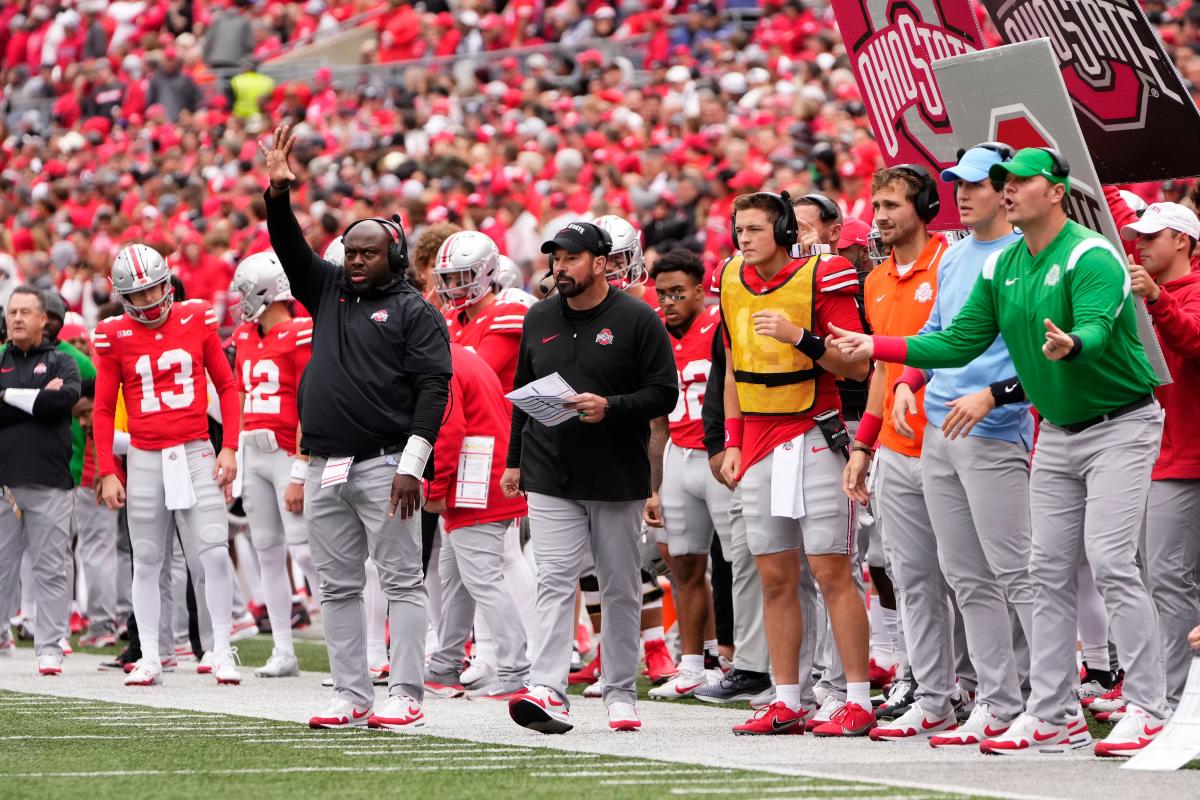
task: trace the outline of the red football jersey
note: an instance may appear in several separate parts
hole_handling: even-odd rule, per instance
[[[678,447],[694,449],[704,449],[704,433],[701,414],[707,381],[712,364],[711,358],[713,339],[720,324],[720,308],[714,305],[706,308],[696,317],[682,337],[677,339],[672,335],[673,351],[679,379],[680,392],[676,408],[668,417],[671,440]]]
[[[93,343],[99,359],[94,416],[98,471],[102,476],[115,473],[112,452],[113,420],[118,390],[122,391],[127,412],[132,446],[144,450],[159,450],[191,441],[208,439],[207,409],[209,404],[206,371],[218,395],[222,415],[224,447],[236,448],[238,436],[238,408],[237,387],[217,333],[217,322],[210,303],[197,299],[174,304],[165,323],[155,329],[123,315],[103,320],[97,327]]]
[[[485,308],[472,320],[467,322],[464,312],[450,311],[447,316],[447,323],[451,340],[475,352],[484,359],[497,375],[505,392],[512,392],[524,318],[528,309],[523,304],[494,302]]]
[[[234,331],[233,338],[236,350],[235,373],[244,397],[242,409],[242,428],[246,431],[264,429],[273,431],[280,447],[294,453],[297,445],[296,436],[299,421],[297,400],[300,377],[311,356],[313,325],[311,318],[297,317],[275,325],[264,337],[257,322],[245,322]]]

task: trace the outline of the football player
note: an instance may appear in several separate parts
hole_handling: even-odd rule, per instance
[[[605,215],[595,219],[595,224],[608,234],[612,242],[610,254],[610,268],[606,275],[608,282],[636,298],[644,300],[655,312],[660,311],[656,292],[648,285],[648,273],[646,269],[639,231],[628,221],[616,215]]]

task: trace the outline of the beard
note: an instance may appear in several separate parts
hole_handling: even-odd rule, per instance
[[[576,297],[589,289],[595,281],[595,276],[589,273],[582,282],[578,282],[572,277],[564,272],[555,277],[555,284],[559,294],[565,298]]]

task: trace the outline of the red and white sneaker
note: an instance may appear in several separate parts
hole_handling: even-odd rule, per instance
[[[239,617],[234,619],[231,630],[230,641],[235,642],[257,635],[259,631],[255,617],[251,612],[247,611]]]
[[[1113,687],[1103,694],[1088,701],[1081,700],[1081,703],[1094,713],[1116,710],[1125,704],[1123,693],[1123,676]]]
[[[411,696],[390,696],[385,703],[370,716],[367,723],[370,728],[384,729],[394,731],[410,731],[424,726],[425,722],[421,704]]]
[[[614,702],[608,706],[609,725],[610,729],[620,732],[630,732],[639,730],[642,724],[639,718],[634,704],[622,702]]]
[[[56,676],[62,673],[63,656],[48,654],[37,657],[38,673],[43,676]]]
[[[1085,746],[1091,742],[1091,738],[1085,729],[1081,732],[1076,731],[1070,723],[1057,724],[1039,719],[1027,713],[1019,715],[1006,732],[998,736],[985,739],[979,744],[981,753],[1000,755],[1033,752],[1062,753]]]
[[[1120,707],[1110,710],[1099,711],[1094,714],[1096,720],[1102,722],[1108,722],[1115,723],[1123,719],[1126,714],[1127,704],[1122,704]]]
[[[795,712],[782,702],[776,701],[758,710],[747,722],[732,727],[734,735],[802,735],[805,731],[806,716],[803,709]]]
[[[967,721],[951,729],[930,738],[930,746],[934,748],[959,746],[978,745],[985,739],[999,736],[1006,732],[1011,725],[1011,721],[1005,721],[991,713],[989,703],[980,703],[975,705]]]
[[[69,618],[69,631],[71,635],[75,635],[84,631],[87,626],[87,619],[77,611],[71,611]]]
[[[954,711],[942,716],[928,716],[918,703],[914,703],[912,707],[901,716],[885,724],[880,724],[870,731],[870,738],[875,741],[908,741],[926,738],[936,733],[954,728],[958,724]]]
[[[160,662],[143,659],[133,664],[133,668],[127,675],[124,681],[125,686],[151,686],[161,684],[163,671]]]
[[[66,638],[59,639],[59,645],[62,651],[63,657],[72,655],[74,651],[68,639]]]
[[[572,729],[566,701],[554,690],[544,686],[530,685],[524,693],[509,700],[508,704],[510,717],[519,725],[542,733],[552,734],[565,733]]]
[[[378,665],[369,667],[369,671],[373,685],[381,686],[385,686],[389,684],[390,676],[390,663],[385,661]]]
[[[167,656],[160,659],[160,663],[164,672],[174,672],[178,666],[178,659],[174,656]]]
[[[815,713],[809,715],[805,725],[806,731],[812,731],[817,727],[830,722],[832,718],[847,702],[844,696],[830,692],[824,698]]]
[[[366,726],[372,714],[371,707],[361,707],[346,699],[336,695],[329,706],[309,720],[309,727],[314,729],[325,728],[333,729]]]
[[[212,672],[218,685],[240,685],[241,677],[237,669],[237,648],[228,648],[217,652],[213,655]]]
[[[678,672],[678,668],[670,654],[665,640],[661,639],[647,640],[643,645],[646,677],[654,684],[662,684],[674,677]]]
[[[869,677],[870,685],[872,689],[882,690],[895,680],[898,664],[895,663],[886,668],[879,664],[875,658],[871,657],[869,661]]]
[[[85,648],[102,648],[116,645],[116,637],[114,633],[101,631],[99,632],[89,632],[80,637],[78,641],[79,646]]]
[[[196,672],[199,674],[209,674],[212,672],[212,668],[214,655],[212,651],[206,651],[198,662],[196,668]]]
[[[838,710],[834,712],[828,722],[815,726],[811,730],[814,735],[824,737],[855,737],[867,735],[876,727],[877,722],[873,709],[864,707],[856,703],[844,703]]]
[[[601,673],[601,664],[600,647],[596,646],[597,654],[593,660],[584,665],[581,669],[568,675],[568,685],[592,684],[598,680]]]
[[[1155,717],[1134,704],[1127,704],[1124,715],[1105,739],[1095,745],[1096,756],[1115,757],[1129,757],[1139,752],[1152,742],[1164,729],[1166,721]]]
[[[685,670],[680,670],[675,677],[663,684],[649,690],[648,695],[651,699],[666,700],[674,700],[692,697],[695,690],[708,685],[708,671],[693,672]]]

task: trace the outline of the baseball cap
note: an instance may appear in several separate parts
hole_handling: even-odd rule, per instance
[[[62,297],[55,291],[42,292],[47,315],[56,318],[60,320],[64,320],[67,312],[66,305]]]
[[[1018,151],[1011,160],[994,164],[989,168],[988,175],[992,180],[1003,181],[1010,174],[1020,177],[1042,176],[1052,183],[1063,184],[1069,191],[1070,185],[1069,176],[1058,176],[1053,173],[1055,159],[1046,151],[1040,148],[1025,148]]]
[[[570,253],[590,252],[594,255],[606,255],[609,248],[601,231],[596,225],[586,222],[570,222],[560,229],[553,239],[542,244],[541,249],[542,254],[552,254],[558,249],[563,249]]]
[[[969,149],[964,153],[956,165],[942,171],[941,180],[948,182],[960,180],[970,183],[978,183],[988,178],[991,167],[1004,161],[999,153],[989,148],[976,146]]]
[[[1183,233],[1196,240],[1200,240],[1200,221],[1195,212],[1180,204],[1172,202],[1159,202],[1150,205],[1136,222],[1123,226],[1120,231],[1122,239],[1133,240],[1140,234],[1152,234],[1168,229]]]
[[[838,250],[855,245],[867,246],[870,230],[870,226],[864,221],[855,217],[850,217],[843,222],[840,236],[837,245]]]

